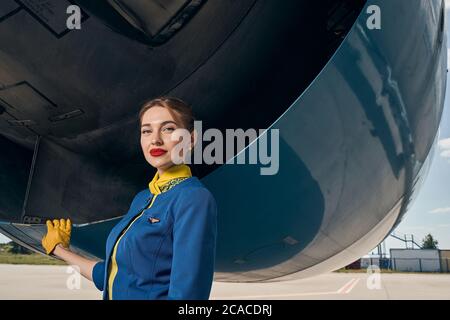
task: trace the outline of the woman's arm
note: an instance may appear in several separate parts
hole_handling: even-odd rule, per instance
[[[42,239],[42,245],[48,255],[52,253],[66,262],[70,265],[77,266],[81,274],[86,278],[94,282],[95,286],[101,291],[103,292],[105,271],[105,263],[102,261],[98,262],[81,256],[70,251],[69,247],[72,227],[70,219],[56,219],[52,221],[48,220],[46,223],[47,227],[47,234]]]
[[[93,281],[92,276],[93,271],[94,267],[98,262],[98,261],[88,259],[70,251],[70,250],[65,248],[59,243],[55,248],[53,252],[54,255],[60,258],[66,262],[70,265],[78,266],[82,275],[89,280]]]

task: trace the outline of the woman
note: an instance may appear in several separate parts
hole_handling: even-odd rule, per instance
[[[181,141],[172,141],[171,136],[176,129],[186,128],[191,134],[191,149],[195,143],[194,120],[191,108],[178,98],[162,97],[145,103],[140,110],[141,145],[146,161],[157,170],[148,188],[138,193],[132,202],[128,212],[109,234],[106,246],[106,260],[99,262],[87,259],[70,251],[69,246],[71,227],[71,220],[62,220],[47,221],[48,232],[41,241],[48,254],[52,253],[69,264],[79,266],[81,274],[88,279],[93,281],[98,289],[103,291],[103,299],[208,299],[213,278],[217,229],[217,209],[215,199],[198,178],[192,176],[190,169],[186,164],[174,164],[171,154],[175,147]]]

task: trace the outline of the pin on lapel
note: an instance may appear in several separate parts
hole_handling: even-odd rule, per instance
[[[149,216],[148,221],[153,224],[156,223],[160,222],[160,219],[154,217],[150,217]]]

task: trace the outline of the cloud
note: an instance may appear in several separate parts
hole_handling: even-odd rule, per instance
[[[450,138],[446,138],[448,139],[443,139],[439,141],[439,147],[445,149],[450,149]]]
[[[450,207],[445,207],[447,208],[437,208],[433,210],[429,211],[429,213],[435,214],[446,213],[450,213]]]
[[[448,139],[443,139],[438,142],[438,144],[440,151],[440,156],[446,159],[450,160],[450,138],[446,138]]]

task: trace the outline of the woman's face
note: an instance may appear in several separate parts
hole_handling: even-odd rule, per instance
[[[149,164],[158,169],[160,174],[175,164],[172,162],[171,155],[172,150],[181,140],[172,141],[171,136],[175,130],[182,127],[166,108],[158,106],[154,106],[147,110],[142,117],[141,126],[141,145],[145,158]]]

